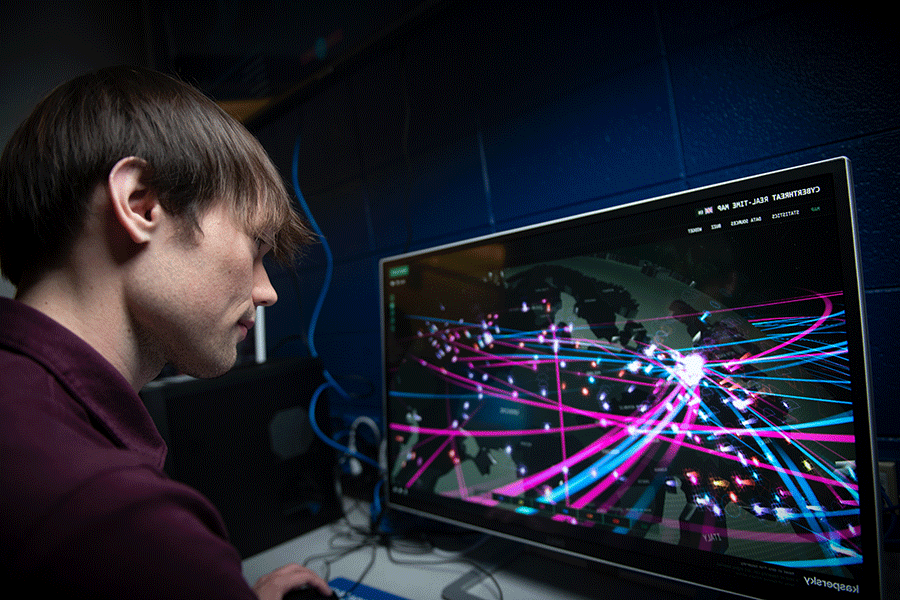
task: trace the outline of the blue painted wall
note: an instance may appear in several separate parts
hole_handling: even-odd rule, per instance
[[[899,226],[900,90],[896,31],[885,14],[868,12],[855,5],[802,2],[726,2],[637,2],[611,8],[602,5],[561,7],[553,3],[508,3],[447,9],[390,48],[371,56],[357,72],[334,79],[325,89],[256,131],[290,182],[291,154],[299,135],[299,186],[334,254],[334,278],[315,331],[315,345],[327,368],[358,396],[349,401],[332,395],[333,413],[350,419],[361,413],[381,418],[377,261],[383,256],[839,155],[849,156],[854,167],[875,386],[876,412],[883,453],[900,434],[900,414],[894,341],[900,336],[894,310],[900,303],[900,267],[895,255]],[[268,312],[267,329],[271,355],[306,353],[306,347],[294,337],[304,334],[324,277],[325,254],[317,246],[301,261],[299,284],[285,271],[272,275],[281,300]]]

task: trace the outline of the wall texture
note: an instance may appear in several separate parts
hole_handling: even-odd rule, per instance
[[[893,343],[900,333],[892,310],[900,304],[900,266],[894,254],[900,228],[898,149],[900,145],[900,89],[896,35],[886,16],[855,6],[800,2],[637,2],[610,8],[603,4],[506,3],[448,8],[409,35],[367,59],[360,70],[335,79],[319,92],[256,131],[290,182],[291,156],[299,138],[299,186],[334,255],[334,277],[315,330],[314,343],[327,368],[356,395],[352,400],[331,397],[337,416],[381,415],[377,262],[382,256],[844,154],[854,166],[879,434],[886,449],[900,434],[900,413]],[[271,355],[306,353],[302,341],[325,275],[326,253],[317,246],[301,262],[299,285],[286,271],[273,276],[281,299],[266,318]]]

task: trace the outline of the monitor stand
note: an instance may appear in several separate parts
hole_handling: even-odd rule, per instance
[[[489,573],[498,577],[505,597],[518,597],[517,590],[509,588],[520,586],[534,597],[586,600],[606,597],[624,599],[631,598],[647,600],[682,598],[696,600],[726,600],[736,597],[730,594],[671,581],[549,551],[497,538],[492,538],[466,557],[483,568],[474,568],[444,588],[441,597],[445,600],[495,600],[500,597],[495,582],[487,581]]]

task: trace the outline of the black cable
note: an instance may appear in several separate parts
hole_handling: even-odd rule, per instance
[[[392,547],[389,543],[386,547],[389,560],[394,564],[406,566],[435,566],[447,564],[458,563],[466,564],[479,571],[492,581],[496,587],[498,592],[498,600],[503,600],[503,594],[501,585],[494,575],[486,569],[472,560],[458,556],[435,561],[421,561],[417,560],[411,561],[405,561],[395,558],[391,551]]]
[[[383,517],[383,510],[370,519],[369,527],[356,525],[350,522],[348,515],[353,510],[361,510],[361,506],[358,502],[346,512],[340,521],[347,529],[343,531],[335,531],[328,543],[333,551],[307,556],[302,565],[308,567],[312,562],[323,561],[325,570],[323,579],[331,581],[331,565],[352,554],[368,547],[372,550],[370,560],[362,572],[350,587],[339,597],[348,597],[362,582],[374,566],[377,556],[377,548],[379,544],[384,545],[389,559],[394,564],[413,567],[434,566],[457,563],[465,564],[479,571],[494,583],[498,593],[498,600],[503,600],[502,586],[492,573],[472,560],[462,557],[465,553],[484,542],[487,536],[454,556],[432,561],[406,561],[396,558],[393,553],[400,544],[399,537],[379,533],[380,522]],[[405,553],[422,555],[433,553],[436,548],[427,536],[423,536],[421,546],[425,547],[418,551],[413,545]],[[339,539],[350,540],[350,545],[337,545]]]
[[[364,528],[352,524],[346,515],[340,520],[347,526],[348,531],[340,531],[335,533],[328,542],[334,551],[308,556],[302,564],[308,568],[311,563],[322,560],[325,570],[323,578],[327,581],[331,581],[331,565],[352,554],[368,547],[372,549],[372,555],[365,569],[348,589],[341,592],[339,597],[349,597],[370,571],[375,563],[377,548],[379,539]],[[336,545],[337,539],[345,538],[352,541],[350,546]],[[354,535],[359,536],[356,540],[352,539]]]

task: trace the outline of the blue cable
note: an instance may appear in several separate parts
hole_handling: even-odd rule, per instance
[[[319,238],[326,256],[326,267],[325,278],[311,317],[308,335],[308,343],[311,354],[314,358],[318,356],[314,342],[314,332],[325,297],[330,287],[333,271],[333,256],[327,241],[312,214],[300,189],[298,175],[299,161],[300,138],[298,135],[294,149],[292,163],[292,181],[295,193],[306,215],[311,226]]]
[[[310,225],[320,240],[326,257],[326,267],[325,276],[322,287],[311,317],[307,338],[310,353],[313,358],[318,358],[318,353],[315,347],[314,337],[318,319],[326,296],[330,288],[333,272],[334,259],[326,238],[315,220],[309,207],[301,191],[298,178],[299,162],[300,136],[298,136],[295,145],[292,160],[292,182],[296,196],[307,218]],[[351,398],[349,394],[344,390],[327,370],[323,369],[324,377],[340,395],[347,399]]]
[[[315,434],[327,444],[340,451],[354,457],[371,465],[380,471],[381,467],[377,462],[365,455],[355,452],[350,452],[348,448],[336,442],[329,437],[321,430],[316,421],[315,414],[318,399],[322,392],[332,384],[327,382],[320,385],[314,392],[310,402],[309,415],[309,420]]]
[[[300,136],[298,136],[295,144],[292,161],[292,181],[295,193],[308,220],[310,225],[319,238],[326,257],[326,267],[325,278],[311,317],[308,333],[308,345],[312,358],[318,358],[318,353],[315,347],[314,338],[315,328],[326,296],[330,287],[333,271],[333,256],[326,239],[311,212],[300,189],[298,174],[299,162]],[[310,403],[309,416],[310,423],[316,435],[326,443],[344,454],[352,456],[373,466],[381,472],[381,467],[377,462],[359,452],[352,452],[346,447],[338,443],[326,435],[319,427],[316,421],[315,412],[317,401],[322,392],[329,387],[334,388],[343,397],[349,399],[349,394],[341,387],[328,370],[323,367],[323,372],[326,382],[320,385],[314,393]]]

